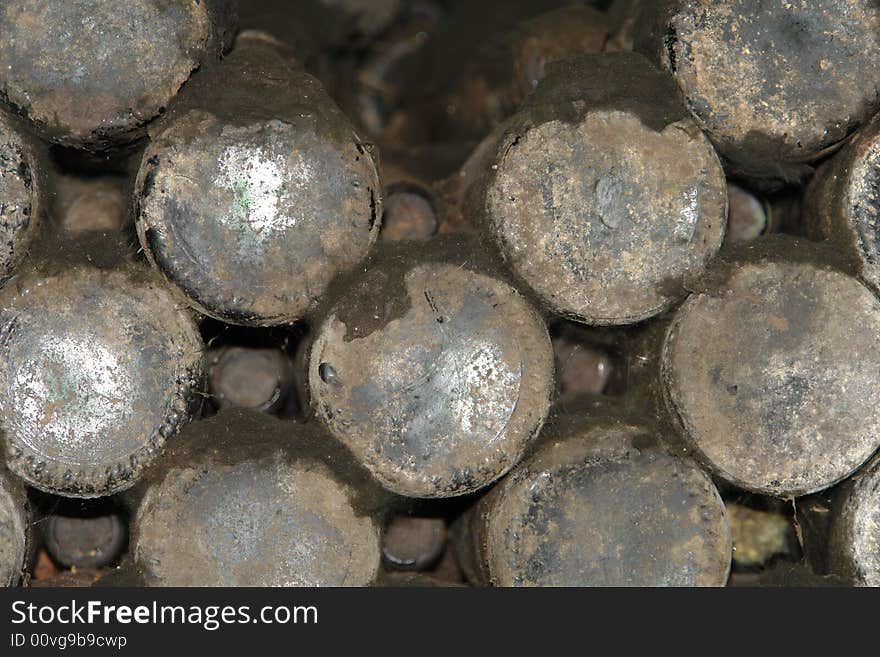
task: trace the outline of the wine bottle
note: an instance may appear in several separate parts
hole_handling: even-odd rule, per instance
[[[829,564],[832,572],[841,576],[850,584],[875,587],[880,585],[880,537],[877,530],[877,518],[880,513],[880,459],[875,458],[853,478],[842,487],[835,504],[829,546]]]
[[[880,358],[874,336],[880,329],[880,302],[864,284],[847,273],[836,251],[798,239],[780,236],[756,240],[718,263],[704,283],[677,311],[668,325],[661,355],[660,376],[664,403],[693,453],[717,475],[740,488],[785,499],[817,492],[847,478],[880,447],[880,413],[873,401],[880,390],[877,374]]]
[[[23,487],[16,481],[12,479],[0,465],[0,587],[16,586],[21,578],[30,546],[30,514]]]
[[[517,279],[530,288],[552,311],[594,326],[635,323],[661,313],[686,295],[687,281],[700,277],[723,242],[727,215],[726,185],[723,171],[712,146],[680,104],[673,83],[644,58],[631,52],[577,57],[554,67],[503,130],[484,167],[482,183],[471,185],[467,201],[470,214],[491,238]]]
[[[540,429],[547,412],[554,386],[552,349],[544,321],[528,301],[500,277],[481,271],[481,259],[460,240],[385,251],[365,274],[338,283],[339,295],[329,299],[321,313],[310,354],[308,380],[314,412],[386,488],[396,493],[417,498],[449,497],[473,492],[491,483],[513,467]]]
[[[880,109],[880,71],[875,64],[880,56],[880,7],[872,0],[801,0],[781,3],[758,0],[663,0],[644,4],[643,20],[635,38],[635,49],[646,54],[675,80],[693,116],[730,165],[730,173],[775,184],[800,182],[811,173],[810,163],[822,157]]]
[[[279,421],[267,415],[242,409],[228,409],[211,418],[189,425],[131,497],[137,498],[132,529],[132,552],[135,568],[149,585],[168,586],[366,586],[377,577],[381,560],[381,531],[385,510],[385,494],[343,448],[316,426]]]
[[[26,117],[45,138],[63,145],[102,151],[144,136],[146,124],[162,113],[196,68],[218,57],[229,44],[235,23],[235,4],[227,0],[129,0],[123,3],[104,0],[9,0],[0,10],[0,32],[5,36],[0,44],[0,96],[12,109]]]
[[[504,586],[723,586],[727,581],[731,560],[731,536],[724,505],[710,478],[693,461],[663,445],[663,432],[649,425],[620,418],[597,418],[591,413],[569,415],[538,450],[493,488],[459,523],[457,530],[461,560],[471,582]]]
[[[271,40],[258,33],[242,33],[231,55],[216,67],[203,69],[168,110],[166,118],[152,133],[136,181],[136,224],[143,251],[170,283],[202,313],[229,323],[264,326],[290,323],[304,316],[316,303],[334,276],[357,265],[367,254],[378,234],[382,209],[379,179],[369,146],[362,141],[316,79],[298,69]]]
[[[380,239],[386,241],[415,240],[428,240],[438,232],[439,225],[430,176],[419,170],[404,158],[393,154],[390,158],[384,152],[380,170],[384,191],[383,212]]]
[[[128,199],[124,192],[126,179],[109,176],[93,177],[78,177],[61,174],[55,177],[53,187],[54,194],[53,213],[59,227],[73,236],[93,232],[121,233],[129,224],[129,214]]]
[[[420,571],[427,570],[439,560],[446,546],[447,538],[447,529],[443,518],[411,515],[399,515],[392,518],[383,532],[382,551],[384,561],[390,569],[400,571]]]
[[[285,405],[294,385],[293,367],[287,355],[279,349],[263,348],[251,348],[231,346],[214,350],[208,354],[208,382],[211,398],[217,408],[236,407],[253,409],[269,413],[275,413]]]
[[[803,206],[808,235],[815,239],[825,239],[852,260],[860,277],[876,291],[880,291],[880,244],[877,239],[880,228],[880,114],[874,120],[855,136],[853,140],[819,169],[808,187]]]
[[[6,280],[25,256],[40,228],[45,210],[44,205],[44,179],[45,171],[43,150],[21,127],[18,121],[0,112],[0,283]]]
[[[106,270],[80,266],[22,272],[0,291],[0,426],[9,470],[30,485],[47,492],[72,497],[94,497],[113,494],[132,485],[169,439],[200,405],[203,343],[193,320],[145,266]]]
[[[107,504],[84,505],[79,500],[76,505],[68,504],[58,506],[39,523],[43,536],[44,545],[55,563],[60,566],[77,570],[96,570],[112,563],[121,554],[127,539],[127,531],[125,522],[120,512]]]

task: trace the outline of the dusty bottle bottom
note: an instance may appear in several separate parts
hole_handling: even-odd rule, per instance
[[[230,24],[225,20],[228,0],[209,0],[199,3],[180,1],[132,0],[123,4],[86,2],[76,0],[60,3],[44,0],[29,0],[12,5],[0,15],[0,31],[8,36],[0,46],[0,85],[10,106],[23,114],[46,138],[61,144],[101,150],[133,140],[144,135],[146,123],[161,114],[193,71],[221,54]],[[76,30],[76,39],[71,38],[71,30]]]
[[[343,455],[327,456],[332,437],[308,433],[315,429],[243,411],[228,411],[190,426],[146,483],[133,520],[131,553],[147,584],[166,586],[365,586],[377,577],[381,559],[380,518],[362,506],[370,495],[365,478],[359,486]],[[178,527],[182,531],[168,532],[167,527]]]
[[[712,482],[696,464],[666,451],[651,430],[619,423],[595,426],[546,444],[505,479],[476,507],[471,527],[480,580],[499,586],[723,586],[727,581],[731,557],[731,537],[723,503]]]
[[[484,181],[469,192],[469,210],[497,246],[514,276],[556,313],[592,325],[632,324],[664,312],[685,295],[688,280],[699,277],[721,246],[725,230],[727,202],[725,177],[712,145],[677,102],[671,84],[642,57],[630,53],[582,56],[553,69],[505,126],[484,169]]]
[[[876,374],[880,361],[873,337],[880,328],[880,303],[865,285],[841,272],[811,264],[776,260],[734,263],[727,280],[713,290],[692,295],[673,317],[663,352],[662,379],[669,408],[682,427],[684,437],[696,454],[714,473],[744,489],[780,497],[792,497],[822,490],[852,474],[880,445],[880,417],[873,400],[880,390]]]
[[[25,560],[28,547],[29,518],[23,491],[19,485],[11,480],[4,472],[0,472],[0,586],[11,586],[18,583],[25,567]]]
[[[317,80],[290,63],[278,49],[250,31],[237,38],[235,49],[216,67],[204,69],[178,96],[144,152],[136,183],[136,224],[140,242],[149,260],[200,312],[231,324],[270,326],[292,323],[311,311],[335,276],[359,264],[367,255],[381,227],[382,199],[375,161],[366,146]],[[227,90],[219,99],[215,93],[219,86]]]
[[[45,211],[44,166],[39,148],[34,141],[24,133],[23,126],[0,113],[0,281],[4,281],[25,256],[44,219],[43,215]]]
[[[486,486],[512,468],[538,432],[546,414],[553,387],[552,353],[545,325],[527,301],[505,282],[451,262],[409,262],[374,268],[332,305],[316,334],[309,363],[309,387],[317,414],[336,436],[343,441],[385,487],[399,494],[425,498],[448,497],[472,492]]]
[[[76,497],[93,497],[112,494],[131,486],[194,410],[202,384],[202,342],[193,320],[167,291],[138,268],[105,271],[83,267],[47,274],[34,272],[21,276],[2,290],[0,370],[0,419],[5,436],[7,467],[28,484],[50,493]]]
[[[851,584],[874,587],[880,586],[880,534],[877,530],[877,520],[880,515],[880,460],[876,459],[844,487],[835,509],[836,513],[832,527],[830,557],[833,571],[843,574]]]

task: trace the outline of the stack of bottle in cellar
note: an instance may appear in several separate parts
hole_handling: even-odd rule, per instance
[[[0,13],[0,584],[34,586],[368,586],[511,586],[880,584],[880,251],[880,7],[875,0],[592,0],[329,0],[234,2],[223,0],[7,0]]]

